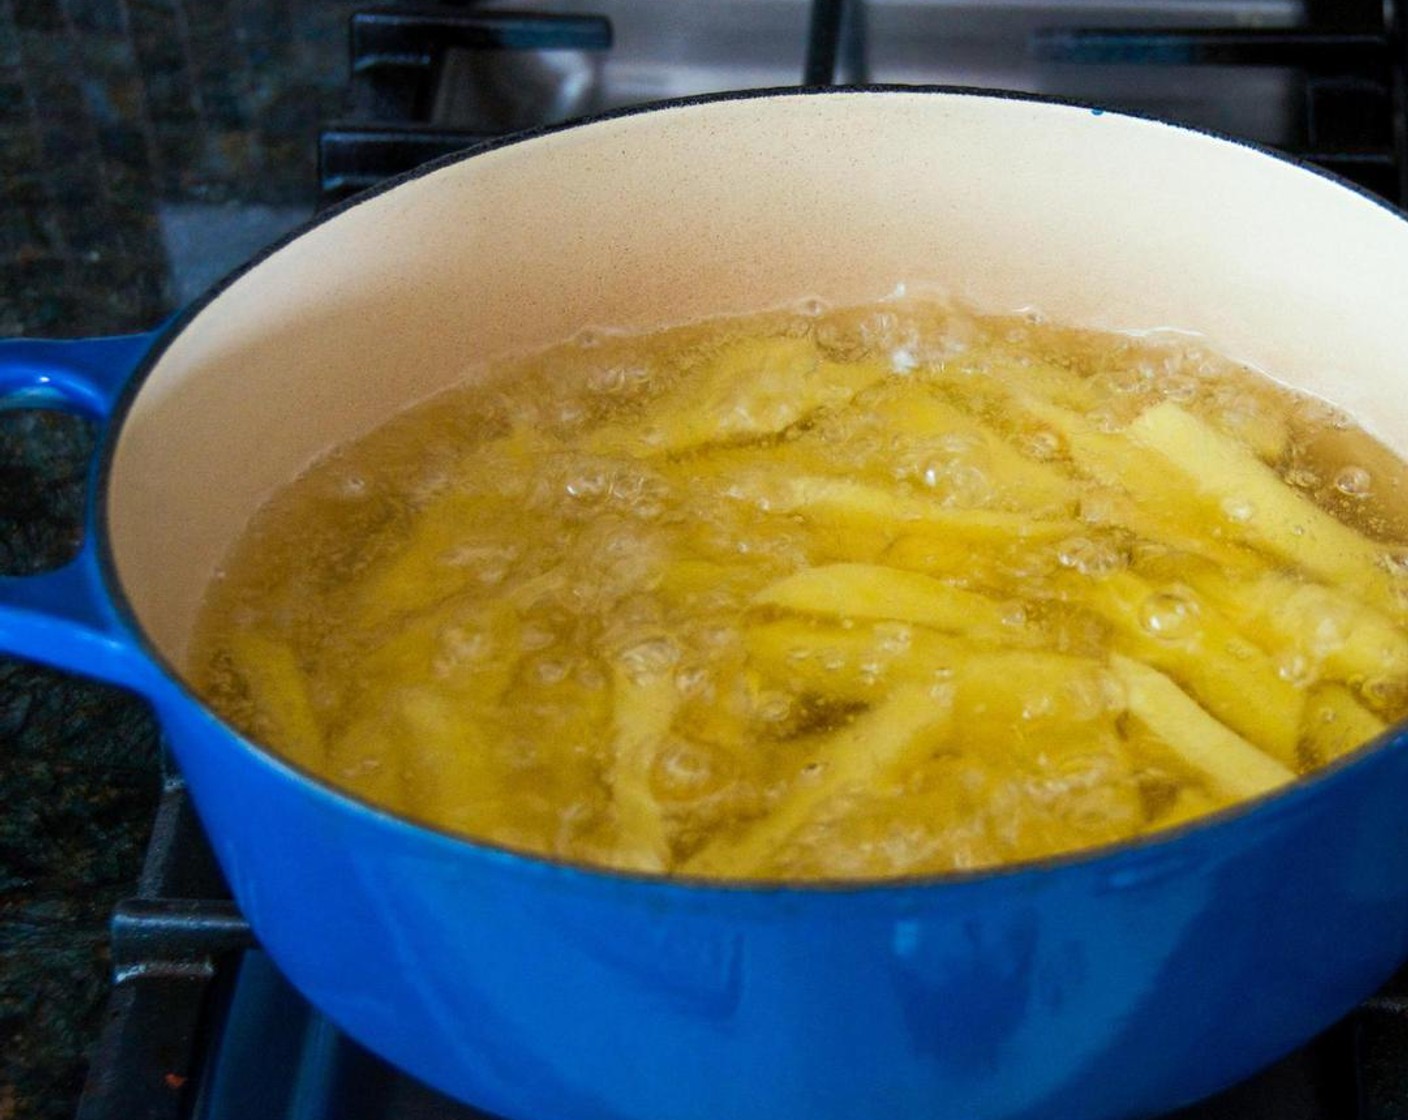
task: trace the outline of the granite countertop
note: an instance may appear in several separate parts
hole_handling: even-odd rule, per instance
[[[345,78],[347,0],[0,0],[0,337],[79,337],[150,329],[219,276],[311,212],[315,196],[315,130],[340,109]],[[110,986],[105,929],[114,903],[133,889],[160,789],[160,737],[144,702],[128,693],[15,660],[0,657],[0,1095],[0,1120],[72,1117]],[[85,474],[96,435],[80,421],[53,412],[0,413],[0,573],[21,574],[60,562],[77,544]]]

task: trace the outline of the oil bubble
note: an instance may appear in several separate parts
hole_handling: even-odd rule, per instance
[[[618,659],[627,673],[634,679],[638,681],[656,677],[669,670],[678,662],[681,652],[679,646],[668,637],[661,636],[643,640],[622,650],[618,655]]]
[[[1240,524],[1244,524],[1253,520],[1257,512],[1255,504],[1243,496],[1234,495],[1226,498],[1221,502],[1221,510],[1228,520]]]
[[[1276,664],[1276,671],[1279,678],[1297,687],[1304,687],[1313,682],[1314,672],[1311,662],[1302,654],[1294,652],[1281,657]]]
[[[1372,477],[1368,471],[1358,466],[1347,466],[1338,472],[1333,481],[1334,488],[1340,493],[1353,498],[1365,498],[1370,494],[1372,485]]]
[[[755,705],[754,713],[761,722],[777,724],[786,721],[792,712],[792,704],[790,699],[786,694],[778,692],[768,692],[759,696]]]
[[[956,461],[946,462],[932,461],[924,466],[921,475],[924,485],[940,493],[942,505],[961,508],[981,507],[991,502],[993,495],[993,482],[985,471],[974,465]]]
[[[570,496],[581,501],[592,501],[600,498],[607,493],[611,481],[603,471],[585,471],[567,479],[564,485],[565,492]]]
[[[544,686],[552,686],[562,683],[568,676],[572,668],[571,662],[562,658],[544,657],[538,659],[532,664],[530,672],[535,682]]]
[[[1111,540],[1079,536],[1066,539],[1058,546],[1057,557],[1060,564],[1081,574],[1094,577],[1106,576],[1124,567],[1127,562],[1127,554]]]
[[[1153,636],[1168,640],[1174,640],[1188,636],[1196,627],[1197,606],[1186,597],[1172,592],[1164,592],[1150,596],[1140,607],[1139,617],[1142,628]]]
[[[1059,435],[1052,430],[1042,429],[1027,434],[1021,438],[1019,445],[1026,454],[1035,459],[1045,462],[1057,459],[1061,453],[1061,441]]]

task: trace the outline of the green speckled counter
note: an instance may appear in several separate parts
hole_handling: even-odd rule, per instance
[[[0,0],[0,336],[77,337],[150,329],[196,292],[312,210],[314,196],[317,124],[338,114],[345,81],[348,0]],[[144,704],[130,694],[0,657],[0,1120],[72,1117],[110,986],[105,929],[114,903],[133,890],[159,792],[159,734]],[[84,475],[95,437],[82,423],[54,413],[0,414],[0,572],[19,574],[60,562],[76,544]]]

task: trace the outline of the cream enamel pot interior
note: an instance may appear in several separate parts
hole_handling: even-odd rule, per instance
[[[102,560],[82,594],[116,597],[118,609],[38,615],[7,590],[0,637],[12,649],[134,683],[152,696],[236,897],[267,949],[299,988],[354,1036],[440,1088],[507,1116],[571,1118],[1134,1117],[1173,1107],[1244,1076],[1329,1023],[1386,978],[1408,949],[1408,760],[1396,734],[1289,791],[1163,838],[1005,871],[885,885],[748,887],[672,882],[552,864],[436,833],[347,798],[235,736],[184,689],[178,674],[203,586],[259,501],[324,450],[460,378],[486,358],[556,342],[588,326],[639,327],[820,297],[839,304],[925,287],[992,311],[1034,307],[1056,320],[1117,329],[1180,328],[1347,409],[1393,446],[1408,452],[1408,223],[1390,209],[1324,176],[1244,146],[1168,125],[1075,106],[957,91],[872,91],[738,95],[618,115],[442,163],[325,217],[227,283],[162,336],[134,378],[111,423],[96,502]]]

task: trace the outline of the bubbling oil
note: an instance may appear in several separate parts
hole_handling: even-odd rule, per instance
[[[811,301],[798,309],[630,335],[597,332],[484,372],[325,457],[260,509],[207,593],[190,668],[200,693],[236,728],[337,786],[425,823],[519,850],[621,868],[734,879],[876,878],[986,867],[1125,840],[1269,791],[1350,751],[1408,713],[1408,508],[1403,464],[1344,417],[1180,336],[1138,338],[1071,329],[1028,317],[985,317],[915,300],[831,311]]]

